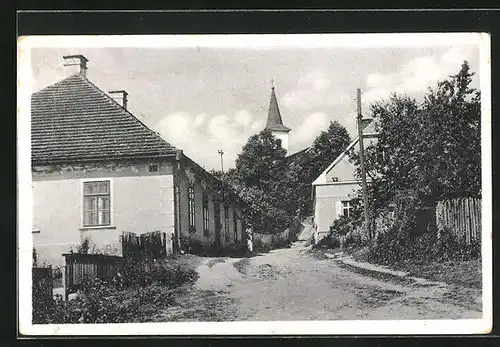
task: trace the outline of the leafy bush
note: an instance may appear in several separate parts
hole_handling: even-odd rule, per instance
[[[268,252],[273,249],[272,248],[270,245],[264,243],[259,239],[255,239],[257,240],[253,240],[253,252],[256,253],[264,253]]]
[[[410,218],[404,223],[396,223],[387,233],[378,235],[375,245],[370,248],[368,255],[368,260],[378,263],[390,265],[401,261],[410,260],[422,263],[437,261],[457,261],[475,259],[480,255],[480,241],[478,240],[469,246],[463,244],[457,241],[453,235],[447,230],[442,230],[439,238],[436,232],[430,232],[422,233],[421,230],[415,230],[414,218]]]
[[[150,264],[146,261],[131,261],[127,263],[117,277],[110,281],[106,281],[94,278],[83,281],[76,299],[69,301],[63,301],[61,297],[54,299],[36,291],[33,292],[33,323],[38,324],[50,323],[54,324],[69,323],[113,323],[132,322],[148,316],[148,312],[154,311],[161,307],[173,305],[174,299],[171,289],[186,283],[192,283],[197,279],[198,275],[188,260],[181,258],[167,259],[154,262]],[[136,290],[123,290],[125,286],[134,287]]]
[[[316,244],[312,247],[315,249],[333,249],[338,248],[341,246],[341,242],[339,237],[337,234],[330,232],[327,236],[322,239]]]
[[[124,265],[120,274],[121,280],[124,286],[138,286],[159,285],[171,288],[179,286],[186,283],[192,283],[198,278],[198,274],[190,263],[185,259],[180,257],[171,259],[164,259],[153,261],[144,260],[138,261],[129,261]]]
[[[366,243],[366,241],[362,239],[362,238],[359,232],[355,231],[348,233],[344,238],[343,243],[343,247],[346,248],[358,248],[364,246]]]
[[[181,249],[186,252],[190,254],[195,254],[199,255],[203,252],[205,248],[201,240],[195,238],[189,237],[181,237],[180,242],[181,240]]]

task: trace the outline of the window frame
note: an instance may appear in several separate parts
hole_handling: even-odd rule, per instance
[[[208,235],[210,231],[210,218],[209,199],[208,195],[205,191],[203,194],[202,200],[202,204],[203,208],[202,207],[203,221],[203,231],[205,235]]]
[[[113,178],[109,177],[101,177],[97,178],[87,178],[81,179],[81,184],[80,201],[81,205],[80,209],[81,217],[80,225],[82,230],[93,229],[110,229],[114,228],[114,199]],[[92,196],[107,195],[109,198],[109,207],[108,211],[109,215],[109,223],[107,224],[85,225],[85,197],[90,195],[85,194],[85,183],[94,183],[96,182],[108,182],[109,186],[108,194],[96,194]]]
[[[342,212],[342,216],[347,218],[349,217],[351,213],[352,207],[350,200],[344,200],[342,201],[341,202]],[[347,210],[347,214],[346,216],[346,212]]]
[[[195,189],[194,185],[190,185],[187,190],[188,200],[187,198],[188,204],[188,226],[190,231],[196,231],[196,201],[195,203],[196,197]]]

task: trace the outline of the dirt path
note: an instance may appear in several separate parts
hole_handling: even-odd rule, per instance
[[[291,248],[278,250],[251,258],[205,258],[197,270],[201,276],[193,287],[186,290],[179,299],[179,305],[164,312],[153,319],[157,321],[207,321],[240,320],[324,320],[357,319],[437,319],[480,318],[481,302],[479,290],[454,287],[446,284],[423,281],[419,283],[397,283],[360,274],[342,266],[333,259],[319,259],[306,252],[302,243],[296,243]]]

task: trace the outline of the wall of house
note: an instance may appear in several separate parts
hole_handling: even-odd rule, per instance
[[[315,227],[315,241],[317,242],[327,235],[330,227],[334,220],[340,216],[342,212],[341,201],[350,200],[355,196],[355,192],[360,188],[360,184],[356,183],[347,183],[337,182],[332,184],[314,186],[315,192],[315,199],[314,203],[315,207],[314,223]]]
[[[63,260],[62,253],[77,249],[84,239],[89,238],[91,252],[121,255],[120,235],[124,231],[139,233],[158,231],[166,232],[169,240],[174,232],[174,203],[172,165],[169,161],[153,163],[159,166],[157,172],[149,172],[149,160],[123,163],[105,163],[78,165],[39,166],[33,168],[33,230],[33,242],[41,261],[55,265],[62,265]],[[94,179],[110,179],[111,225],[104,227],[83,227],[83,182]],[[167,242],[168,251],[172,252],[172,244]]]
[[[236,209],[241,214],[239,206],[228,205],[229,224],[228,237],[227,240],[224,233],[225,223],[225,214],[224,203],[215,198],[215,194],[211,185],[206,179],[187,166],[181,165],[177,171],[177,177],[179,186],[180,202],[180,234],[182,238],[196,240],[202,243],[204,247],[209,247],[216,242],[215,225],[215,209],[220,209],[220,222],[222,227],[220,241],[222,246],[234,243],[234,231],[233,226],[234,210]],[[195,229],[190,231],[189,226],[188,190],[190,186],[194,187],[195,195]],[[203,194],[208,195],[209,221],[209,229],[208,233],[204,233],[203,222]],[[238,238],[238,242],[243,242],[241,220],[237,222]]]

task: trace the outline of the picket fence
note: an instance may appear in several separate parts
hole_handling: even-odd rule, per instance
[[[480,238],[481,232],[481,199],[479,198],[465,197],[467,198],[458,198],[440,201],[437,203],[436,210],[436,224],[438,232],[446,228],[453,234],[458,241],[469,245],[476,240]]]
[[[67,299],[69,294],[78,290],[83,282],[88,279],[97,278],[104,280],[111,279],[118,271],[122,263],[123,257],[100,254],[67,253],[69,254],[63,254],[65,260],[65,264],[63,276],[64,298]]]

